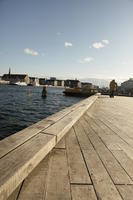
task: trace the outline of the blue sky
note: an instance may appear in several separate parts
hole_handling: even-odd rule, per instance
[[[28,73],[29,75],[44,76],[50,76],[78,78],[85,78],[89,77],[102,78],[111,78],[122,79],[130,77],[133,77],[133,0],[53,0],[0,0],[0,74],[7,73],[10,66],[13,73]]]

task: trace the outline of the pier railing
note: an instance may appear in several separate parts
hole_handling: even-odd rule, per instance
[[[62,138],[80,118],[96,100],[98,96],[94,95],[71,106],[57,113],[46,118],[35,124],[6,138],[0,142],[0,199],[3,200],[7,199],[9,196],[19,185],[29,174],[45,157],[55,146]]]

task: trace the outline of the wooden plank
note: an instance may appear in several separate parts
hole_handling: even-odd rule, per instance
[[[66,142],[66,146],[68,161],[69,169],[70,181],[71,183],[86,184],[91,184],[91,182],[86,166],[84,162],[84,160],[82,156],[78,142],[73,129],[72,128],[68,134],[67,133]]]
[[[1,176],[0,183],[0,194],[1,200],[4,200],[8,198],[8,197],[17,187],[27,176],[39,163],[51,150],[55,145],[56,143],[55,136],[40,134],[38,134],[38,135],[25,143],[13,151],[8,154],[0,160],[0,178]]]
[[[124,120],[124,116],[123,112],[122,115],[121,115],[123,119],[119,120],[120,116],[117,116],[117,118],[115,113],[115,116],[111,117],[110,118],[110,113],[108,116],[108,113],[104,112],[99,112],[100,116],[96,115],[98,116],[93,115],[93,117],[96,119],[97,118],[104,123],[113,131],[127,143],[133,147],[133,137],[131,123],[128,121],[126,120],[128,119],[127,116],[125,121],[122,120]],[[126,126],[125,123],[127,121],[128,124]],[[88,114],[90,115],[89,112]]]
[[[128,156],[123,150],[112,150],[113,155],[114,155],[121,165],[125,170],[127,173],[131,178],[133,181],[133,160],[129,157]]]
[[[106,119],[108,118],[103,118],[103,115],[101,121],[107,124],[107,126],[119,136],[127,143],[133,147],[133,137],[132,139],[133,135],[131,138],[131,134],[129,137],[128,133],[128,130],[124,131],[121,126],[116,123],[117,124],[112,123],[112,121],[108,120]],[[128,125],[130,125],[129,123]]]
[[[94,189],[92,185],[71,185],[72,196],[72,200],[97,200],[96,193],[95,195]]]
[[[121,138],[117,135],[110,129],[104,124],[97,119],[97,120],[89,118],[90,123],[91,121],[90,125],[95,131],[106,145],[110,151],[113,150],[123,150],[132,160],[133,158],[133,148],[129,145]],[[100,129],[102,129],[102,133],[101,131]]]
[[[79,102],[75,104],[60,111],[59,112],[52,115],[48,117],[47,116],[47,120],[51,120],[55,122],[56,122],[71,112],[77,109],[78,107],[87,105],[88,107],[88,108],[96,101],[98,97],[95,95],[96,96],[92,96],[86,99],[82,100]]]
[[[10,136],[0,141],[0,158],[2,157],[20,145],[21,145],[28,140],[36,135],[50,126],[64,117],[70,113],[75,110],[79,107],[86,106],[91,106],[92,102],[93,104],[97,98],[98,97],[94,96],[77,103],[77,104],[72,105],[72,106],[65,109],[59,112],[44,119],[21,131],[17,132],[17,133]]]
[[[66,136],[65,136],[56,144],[55,148],[58,149],[65,149],[66,147],[66,143],[65,142],[66,138],[65,140]]]
[[[76,104],[72,105],[72,106],[62,110],[61,111],[50,116],[30,126],[29,127],[22,130],[0,141],[0,158],[2,157],[14,149],[28,140],[36,135],[40,132],[56,122],[62,118],[75,109],[82,104],[83,104],[84,101],[81,101]]]
[[[90,127],[85,120],[80,122],[83,124],[83,127],[86,122],[86,133],[88,136],[92,144],[96,151],[103,163],[106,168],[112,179],[115,184],[133,184],[133,182],[129,176],[127,174],[113,155],[105,145],[95,132],[90,128]]]
[[[98,199],[107,200],[122,200],[122,199],[119,194],[115,186],[110,178],[110,177],[103,165],[101,161],[97,155],[95,151],[91,152],[88,150],[83,150],[84,157],[89,171],[91,175],[92,180],[95,188],[96,194],[97,192]]]
[[[88,115],[87,119],[89,118],[88,122],[89,122],[90,127],[95,131],[104,143],[108,148],[108,149],[112,150],[111,149],[113,150],[113,147],[118,148],[116,149],[121,150],[121,147],[123,144],[127,146],[127,144],[117,135],[110,129],[104,124],[97,119],[96,120],[91,118]]]
[[[88,99],[83,101],[78,108],[75,109],[70,113],[63,118],[61,119],[56,123],[52,125],[48,128],[43,131],[42,132],[42,133],[47,134],[51,134],[56,136],[57,138],[57,143],[71,128],[80,118],[94,102],[95,102],[97,98],[95,95],[94,97],[88,98]]]
[[[79,143],[82,150],[91,150],[89,151],[93,150],[93,148],[86,134],[84,129],[87,127],[83,127],[86,125],[84,123],[84,126],[81,125],[81,123],[82,119],[81,119],[74,125],[74,129]]]
[[[35,124],[27,128],[22,130],[22,131],[17,132],[17,133],[12,135],[8,137],[3,140],[0,141],[0,158],[2,157],[11,151],[16,148],[20,145],[21,145],[25,142],[31,138],[35,136],[42,130],[46,128],[52,124],[54,123],[51,121],[47,121],[47,119],[44,123],[43,121],[43,126],[41,123],[41,126],[37,124],[37,125]]]
[[[79,118],[83,115],[86,110],[86,107],[77,107],[79,108],[73,111],[69,114],[63,118],[55,124],[54,124],[48,128],[43,131],[42,132],[42,133],[47,134],[52,134],[56,136],[57,138],[57,142],[67,133]]]
[[[133,198],[133,185],[117,185],[117,189],[118,189],[123,199],[124,200],[132,200]]]
[[[133,165],[133,161],[131,157],[132,157],[133,153],[131,148],[125,143],[122,143],[124,142],[118,140],[118,138],[113,138],[112,134],[109,135],[109,133],[103,129],[101,133],[100,132],[100,127],[93,123],[92,125],[92,120],[90,124],[90,125],[95,131],[99,136],[107,147],[112,153],[126,172],[131,178],[133,181],[133,171],[132,167]]]
[[[62,149],[54,149],[51,154],[49,166],[49,171],[48,175],[47,186],[45,200],[63,200],[70,200],[71,198],[70,190],[70,186],[68,172],[68,167],[67,162],[66,151]]]
[[[1,144],[2,151],[1,158],[0,167],[1,171],[0,173],[1,177],[0,184],[0,194],[2,199],[6,199],[24,179],[36,166],[46,155],[55,145],[67,132],[71,127],[80,117],[86,110],[88,108],[93,104],[97,97],[91,97],[68,109],[68,110],[62,111],[61,119],[59,121],[58,115],[50,117],[29,127],[25,130],[22,130],[21,132],[14,135],[9,139],[5,139]],[[55,126],[51,126],[50,132],[43,134],[40,132],[44,129],[54,123],[53,119],[58,120]],[[6,144],[8,147],[6,152],[2,149],[6,148]],[[68,113],[69,109],[70,113]]]
[[[46,191],[47,178],[48,174],[49,164],[49,155],[44,159],[43,159],[39,165],[34,169],[24,181],[24,182],[19,195],[18,200],[41,200],[45,199]]]
[[[20,184],[13,193],[9,196],[7,200],[17,200],[18,195],[22,184]]]

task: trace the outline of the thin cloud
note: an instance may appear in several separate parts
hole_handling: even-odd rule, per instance
[[[24,53],[30,55],[34,56],[38,56],[40,54],[38,52],[32,49],[26,48],[24,49]]]
[[[109,44],[109,40],[102,40],[103,43],[108,45]]]
[[[90,57],[87,57],[83,58],[83,59],[79,61],[79,63],[84,64],[88,64],[94,60],[94,58]]]
[[[64,48],[65,47],[67,48],[72,47],[72,43],[70,42],[65,42],[64,44]]]
[[[109,44],[109,40],[105,39],[107,40],[102,40],[102,42],[94,42],[92,45],[92,47],[96,49],[100,49],[105,47]]]
[[[96,42],[92,44],[92,47],[96,49],[104,48],[106,46],[102,43],[100,42]]]

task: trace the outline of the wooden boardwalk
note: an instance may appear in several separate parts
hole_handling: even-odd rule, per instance
[[[66,130],[67,132],[51,151],[18,187],[7,200],[88,200],[133,200],[133,98],[123,97],[116,97],[112,100],[106,96],[100,96],[95,102],[79,120]],[[51,136],[51,132],[60,132],[62,126],[62,122],[58,127],[51,128],[45,131]],[[66,119],[65,123],[67,123]]]

